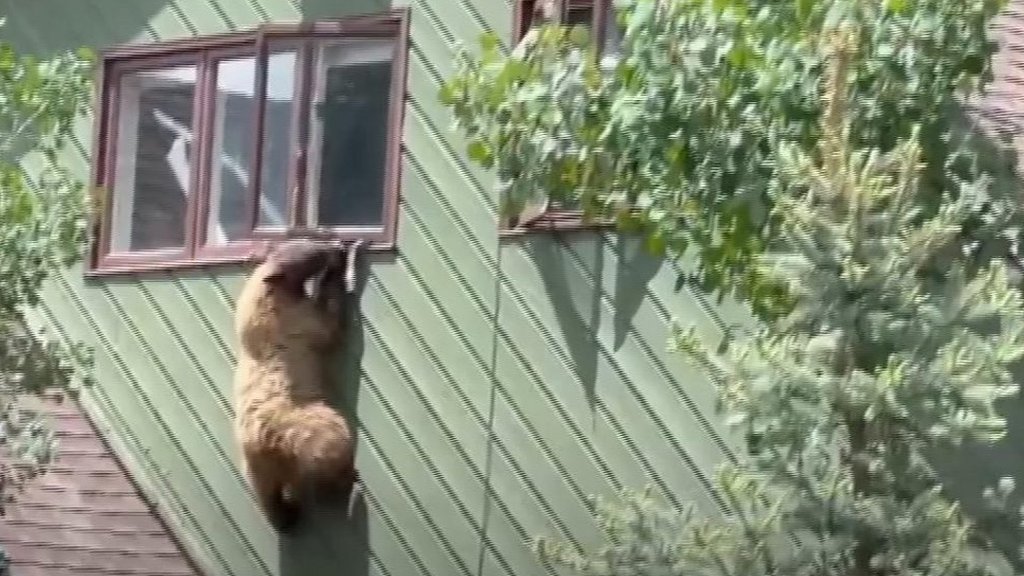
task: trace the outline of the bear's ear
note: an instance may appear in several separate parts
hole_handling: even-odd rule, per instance
[[[265,271],[263,277],[263,281],[270,284],[282,284],[292,287],[298,286],[322,270],[327,266],[333,247],[329,245],[303,240],[293,240],[274,245],[268,254],[264,263]]]

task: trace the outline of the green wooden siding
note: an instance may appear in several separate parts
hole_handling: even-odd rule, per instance
[[[362,326],[337,368],[353,376],[338,394],[340,403],[359,423],[358,465],[368,489],[366,511],[349,523],[325,513],[299,537],[281,542],[259,513],[239,470],[231,432],[231,378],[235,355],[231,324],[234,302],[245,276],[241,268],[223,267],[85,281],[78,267],[49,283],[35,321],[65,336],[95,344],[99,384],[84,398],[121,455],[211,576],[314,576],[322,574],[498,576],[548,574],[525,544],[538,533],[561,536],[587,546],[599,537],[588,511],[587,496],[650,483],[675,504],[690,499],[711,514],[720,506],[709,486],[709,476],[730,450],[724,431],[713,415],[713,388],[702,376],[665,350],[670,318],[696,324],[709,339],[722,338],[722,318],[745,318],[738,306],[712,305],[676,285],[676,270],[645,255],[635,240],[597,233],[535,234],[498,243],[490,176],[461,157],[464,143],[447,129],[451,120],[436,98],[442,79],[451,73],[455,42],[471,43],[486,30],[509,36],[512,5],[506,0],[413,0],[397,255],[373,256],[362,302]],[[85,44],[98,48],[129,41],[152,41],[239,29],[272,20],[292,20],[387,9],[374,0],[11,0],[2,5],[9,22],[0,32],[23,49],[44,54]],[[68,161],[84,178],[88,173],[91,122],[84,119]]]

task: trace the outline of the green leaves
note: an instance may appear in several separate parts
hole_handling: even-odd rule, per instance
[[[473,141],[468,145],[467,150],[468,156],[473,160],[479,163],[489,169],[493,164],[493,157],[487,143],[478,139]]]
[[[53,268],[71,264],[80,258],[84,248],[87,209],[84,185],[59,163],[59,154],[72,134],[74,123],[88,112],[91,104],[91,54],[85,50],[63,54],[43,63],[31,57],[16,54],[11,46],[0,42],[0,217],[4,230],[0,237],[0,279],[6,287],[0,297],[0,320],[15,317],[21,305],[33,305],[41,283]],[[37,154],[39,170],[33,174],[25,174],[18,161],[26,154]]]
[[[644,234],[652,252],[696,249],[703,265],[699,279],[709,289],[733,287],[767,322],[720,354],[690,331],[674,326],[671,345],[714,378],[726,421],[749,439],[751,455],[718,475],[715,486],[727,513],[708,521],[691,509],[667,510],[649,494],[624,493],[617,502],[598,501],[594,512],[609,544],[591,555],[542,539],[536,548],[543,557],[585,574],[980,576],[995,573],[980,558],[994,531],[967,514],[944,487],[931,462],[935,449],[998,441],[1006,429],[995,403],[1018,391],[1010,367],[1024,355],[1024,301],[999,258],[982,258],[976,243],[1019,241],[1021,208],[982,171],[974,140],[952,138],[952,98],[961,85],[976,83],[989,67],[990,48],[983,30],[1002,2],[945,0],[784,2],[676,1],[628,1],[626,45],[615,70],[592,81],[590,61],[553,31],[517,60],[516,80],[503,85],[509,63],[486,70],[466,60],[452,106],[459,126],[472,137],[471,158],[497,167],[505,202],[541,191],[553,198],[569,197],[618,216],[620,223]],[[1004,482],[984,495],[988,505],[1007,507],[1013,483]]]
[[[826,26],[845,21],[866,30],[850,87],[851,119],[854,141],[888,151],[913,124],[921,124],[926,161],[942,174],[952,151],[948,145],[949,115],[945,113],[959,87],[980,81],[988,72],[992,48],[983,31],[1004,0],[890,0],[884,4],[849,0],[767,2],[626,0],[620,3],[625,35],[621,55],[612,68],[601,71],[590,47],[581,49],[569,30],[545,27],[509,58],[494,37],[481,38],[482,57],[460,53],[457,71],[441,92],[459,130],[478,141],[470,158],[495,171],[513,208],[537,194],[584,207],[596,216],[616,217],[643,195],[651,200],[636,210],[636,231],[651,236],[650,248],[677,254],[684,248],[698,251],[702,286],[747,298],[760,317],[768,319],[787,310],[784,296],[751,268],[752,257],[778,233],[769,214],[780,176],[775,154],[786,141],[808,148],[820,137],[817,121],[822,109],[819,94],[823,60],[813,41]],[[940,190],[957,194],[957,183],[943,176]],[[1016,210],[1001,202],[999,210]]]
[[[32,334],[24,324],[25,309],[37,305],[42,284],[53,272],[81,260],[86,243],[87,196],[84,184],[60,163],[61,153],[73,134],[75,124],[89,111],[92,101],[92,53],[86,49],[65,53],[45,61],[17,53],[11,45],[0,41],[0,286],[0,412],[0,516],[4,506],[27,481],[44,471],[53,453],[55,439],[40,412],[25,409],[19,402],[27,394],[60,392],[73,393],[91,380],[91,352],[78,345],[66,346],[59,339],[43,334]],[[29,173],[22,166],[36,167]]]

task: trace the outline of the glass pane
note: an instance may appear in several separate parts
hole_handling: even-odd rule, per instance
[[[570,27],[580,25],[588,28],[592,26],[594,13],[592,5],[570,5],[567,10],[566,15],[566,21],[565,25]]]
[[[115,252],[180,247],[184,245],[186,207],[192,171],[191,157],[194,97],[197,75],[196,66],[182,66],[128,73],[120,78],[115,169],[113,189],[113,227],[111,237],[111,250]]]
[[[287,226],[287,194],[289,166],[295,138],[292,121],[297,55],[296,49],[279,49],[269,53],[266,86],[266,104],[264,112],[264,133],[262,147],[261,187],[258,226],[274,228]]]
[[[388,116],[394,45],[393,40],[362,39],[332,43],[318,48],[315,72],[310,138],[310,155],[308,169],[310,224],[326,226],[378,226],[382,224],[388,129]]]
[[[606,3],[606,13],[604,25],[605,30],[604,41],[604,45],[602,48],[602,55],[609,57],[616,57],[619,53],[624,31],[620,25],[617,18],[617,14],[612,1]]]
[[[220,244],[243,237],[248,233],[247,195],[251,172],[253,149],[254,90],[255,84],[256,62],[254,57],[220,60],[216,65],[217,88],[216,92],[213,141],[211,163],[210,202],[209,219],[207,225],[207,243]]]

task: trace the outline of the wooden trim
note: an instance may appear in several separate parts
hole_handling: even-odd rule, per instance
[[[115,60],[109,60],[104,63],[113,70],[115,75],[119,76],[129,73],[168,68],[194,65],[198,67],[202,59],[203,51],[190,51],[171,53],[164,53],[143,57],[137,57]]]
[[[501,237],[513,237],[533,233],[557,231],[592,230],[615,228],[616,224],[612,219],[599,219],[591,221],[584,220],[582,211],[574,210],[550,209],[543,214],[528,221],[513,227],[508,226],[507,220],[502,219],[499,233]]]
[[[194,121],[196,127],[193,131],[195,143],[192,150],[196,157],[193,165],[194,179],[194,193],[190,195],[190,201],[194,202],[195,208],[191,212],[193,218],[186,235],[186,244],[190,250],[190,257],[194,257],[199,249],[206,244],[208,229],[210,190],[213,160],[211,152],[213,128],[216,118],[218,62],[212,54],[207,52],[204,56],[200,79],[205,89],[198,91],[195,104],[200,113]],[[188,241],[191,233],[191,242]]]
[[[323,36],[380,36],[384,37],[400,33],[403,27],[409,11],[409,7],[401,7],[384,12],[313,21],[303,21],[295,23],[270,23],[260,26],[259,33],[281,37],[301,37],[305,38]]]
[[[100,52],[100,59],[104,66],[111,61],[123,62],[138,58],[152,58],[164,55],[172,55],[218,48],[225,48],[233,46],[241,46],[254,43],[259,30],[248,30],[237,32],[231,32],[150,43],[124,44],[108,48]]]
[[[384,226],[383,235],[386,242],[395,243],[397,235],[398,211],[401,200],[401,167],[403,150],[404,118],[406,107],[409,45],[411,16],[409,7],[397,11],[400,16],[392,63],[392,77],[388,123],[387,147],[384,184],[385,188],[383,196],[384,208],[382,212]]]
[[[98,175],[97,186],[104,189],[103,204],[99,215],[100,219],[99,234],[94,265],[98,267],[103,256],[109,252],[113,214],[114,192],[113,172],[117,152],[116,139],[118,114],[116,112],[119,106],[120,96],[120,77],[112,70],[104,70],[105,77],[99,110],[100,119],[98,123],[101,127],[102,133],[99,137],[103,143],[101,149],[94,152]]]
[[[103,51],[97,72],[93,159],[91,182],[95,191],[107,189],[91,231],[95,238],[86,265],[87,277],[244,262],[259,243],[289,237],[306,237],[344,240],[365,239],[373,252],[393,251],[397,228],[401,159],[409,44],[410,8],[401,8],[382,13],[295,24],[270,23],[252,30],[156,43],[118,46]],[[394,39],[388,121],[383,220],[380,226],[307,228],[305,213],[305,168],[309,134],[309,99],[313,69],[313,47],[318,39],[351,36]],[[126,72],[189,64],[197,67],[192,123],[193,139],[190,155],[191,170],[185,221],[185,247],[111,254],[115,173],[117,158],[117,132],[121,107],[120,80]],[[249,238],[216,246],[207,246],[213,164],[213,137],[216,112],[217,65],[224,59],[250,56],[256,61],[253,157],[246,204]],[[272,232],[257,230],[262,180],[269,42],[278,39],[299,41],[295,109],[293,155],[289,176],[288,202],[295,207],[288,214],[291,228]]]
[[[212,121],[208,118],[210,103],[216,99],[210,97],[210,92],[215,90],[215,75],[212,69],[209,52],[204,52],[197,68],[197,78],[193,102],[192,133],[193,141],[188,161],[190,166],[189,183],[185,216],[184,249],[189,258],[193,257],[200,238],[197,228],[206,211],[203,207],[207,200],[209,157],[209,126]]]
[[[309,132],[312,86],[315,61],[315,43],[310,39],[306,39],[297,51],[297,74],[296,91],[293,120],[293,132],[295,136],[295,149],[291,164],[287,202],[289,223],[291,227],[302,227],[308,224],[306,211]]]
[[[199,254],[194,258],[171,258],[167,257],[143,259],[129,261],[118,259],[103,262],[102,266],[84,273],[85,278],[99,278],[157,272],[196,269],[210,266],[233,265],[243,265],[253,262],[254,255],[265,245],[265,241],[250,240],[235,243],[225,250],[212,250]],[[368,252],[376,254],[397,252],[397,247],[394,243],[380,242],[371,242],[363,248]]]
[[[94,160],[91,164],[88,196],[92,202],[89,214],[89,250],[84,263],[87,271],[97,267],[99,257],[102,252],[102,230],[105,220],[106,205],[109,201],[110,192],[103,189],[102,184],[104,180],[104,164],[100,160],[104,158],[105,143],[108,139],[105,123],[105,114],[108,76],[103,66],[97,66],[94,72],[93,97],[93,135],[90,153]]]
[[[256,76],[254,84],[253,152],[249,186],[246,205],[248,220],[246,229],[253,230],[257,227],[259,219],[259,201],[262,194],[262,173],[264,134],[267,83],[270,53],[266,37],[262,34],[257,37],[255,54],[256,62]]]
[[[293,238],[299,237],[304,238],[352,240],[361,238],[372,242],[386,242],[390,240],[386,230],[381,227],[294,227],[284,230],[253,230],[252,238],[275,239],[284,237]]]
[[[100,258],[98,269],[117,268],[132,268],[144,265],[161,263],[188,259],[187,248],[167,248],[124,253],[106,254]]]
[[[115,184],[113,177],[117,153],[117,123],[119,116],[116,112],[120,106],[120,76],[112,65],[111,70],[104,70],[104,93],[101,97],[100,114],[103,146],[93,154],[99,154],[96,159],[98,178],[97,185],[103,187],[104,191],[103,205],[100,214],[101,218],[99,240],[94,263],[96,267],[100,266],[104,255],[109,253],[112,233]]]
[[[211,246],[207,245],[198,247],[193,257],[188,260],[192,261],[196,260],[203,261],[216,260],[218,261],[236,259],[246,259],[260,243],[248,238],[247,240],[229,242],[222,245],[215,245]]]

